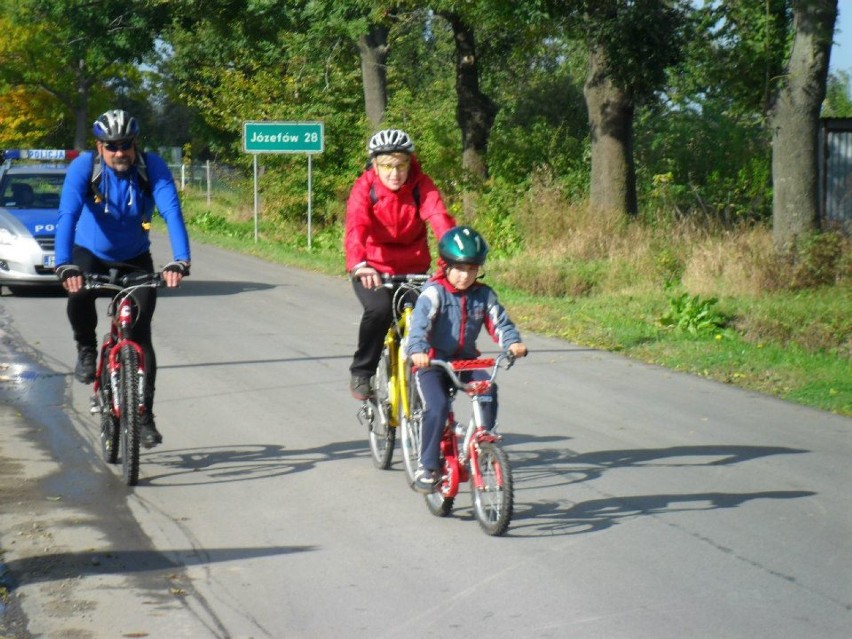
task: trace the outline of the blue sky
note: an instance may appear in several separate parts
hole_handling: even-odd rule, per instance
[[[830,71],[837,71],[842,70],[852,73],[852,2],[845,1],[838,3],[838,19],[836,25],[834,40],[834,44],[830,58]]]

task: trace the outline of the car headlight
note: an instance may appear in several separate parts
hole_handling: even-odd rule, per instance
[[[2,226],[0,226],[0,245],[12,245],[16,243],[19,239],[18,235],[9,229]]]

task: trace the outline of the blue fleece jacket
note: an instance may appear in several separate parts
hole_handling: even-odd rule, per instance
[[[89,190],[89,181],[92,170],[93,152],[84,152],[69,165],[60,199],[55,246],[56,266],[72,263],[72,248],[75,244],[87,249],[103,261],[120,262],[140,255],[150,249],[148,230],[142,225],[150,220],[155,206],[166,222],[174,260],[190,260],[189,242],[174,181],[168,166],[162,158],[152,153],[145,153],[148,179],[151,187],[151,195],[146,194],[140,185],[135,164],[125,175],[118,174],[104,163],[100,190],[106,200],[97,204]]]

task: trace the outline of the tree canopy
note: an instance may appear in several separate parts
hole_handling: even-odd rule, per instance
[[[212,158],[247,168],[250,160],[241,150],[242,123],[247,120],[323,120],[326,132],[326,153],[316,158],[315,203],[321,221],[336,222],[349,185],[364,164],[364,141],[378,125],[405,127],[413,136],[425,165],[455,207],[462,193],[482,198],[474,214],[505,232],[507,215],[520,195],[536,180],[550,179],[577,201],[599,198],[622,179],[622,194],[608,201],[635,213],[664,207],[678,216],[697,212],[727,221],[772,219],[770,114],[786,81],[799,12],[837,0],[731,0],[698,3],[685,0],[533,0],[521,3],[505,0],[440,0],[430,3],[342,0],[24,0],[0,7],[0,24],[8,35],[0,45],[0,139],[5,144],[86,145],[90,122],[102,109],[120,105],[138,113],[150,143],[184,147],[196,158]],[[304,168],[299,157],[264,157],[267,215],[296,219],[303,214]],[[829,78],[824,108],[827,115],[849,114],[849,76]],[[467,150],[475,149],[487,180],[473,183],[463,158]],[[616,147],[604,154],[600,143],[615,132]],[[466,69],[474,71],[474,84],[462,82]],[[464,112],[478,101],[478,112]],[[367,78],[370,64],[377,75]]]

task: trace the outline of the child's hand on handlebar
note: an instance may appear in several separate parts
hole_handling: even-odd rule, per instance
[[[512,344],[508,347],[509,352],[513,357],[518,358],[524,357],[528,354],[528,350],[526,346],[521,342],[517,342]]]
[[[413,365],[419,368],[423,368],[428,367],[430,363],[430,359],[428,353],[415,353],[410,356]]]

